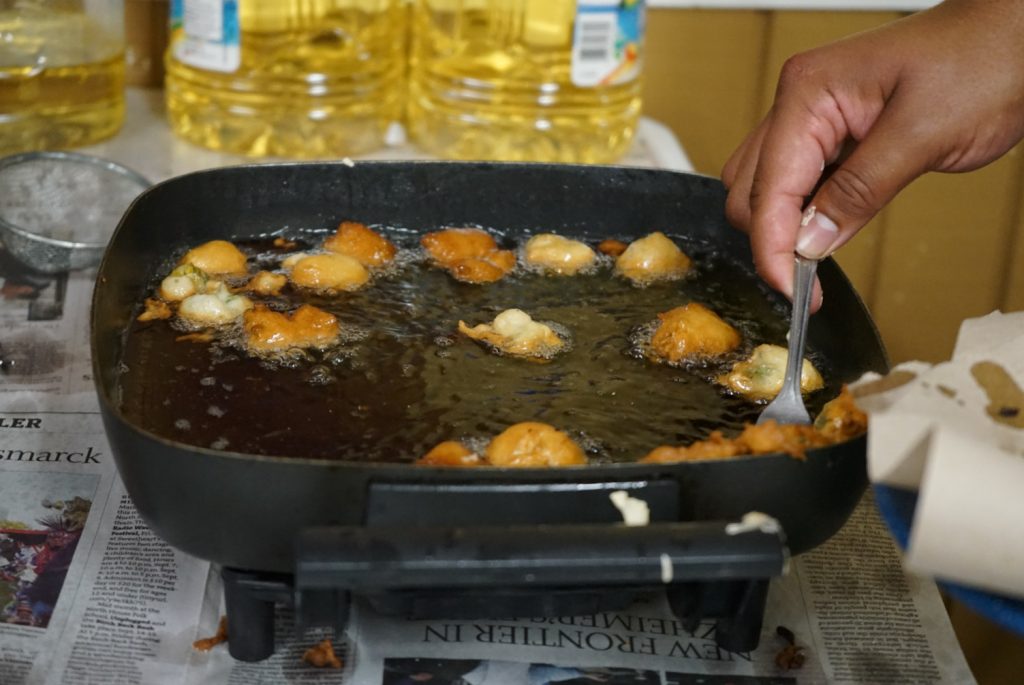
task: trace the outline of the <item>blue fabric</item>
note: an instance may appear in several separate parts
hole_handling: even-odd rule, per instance
[[[1024,635],[1024,601],[1010,598],[969,587],[941,581],[937,584],[945,592],[979,614],[984,616],[1000,626],[1020,635]],[[880,485],[874,485],[875,500],[882,517],[901,549],[906,549],[912,520],[917,500],[917,492]]]

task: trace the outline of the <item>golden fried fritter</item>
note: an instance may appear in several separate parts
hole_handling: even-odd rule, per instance
[[[471,328],[464,322],[460,320],[458,324],[458,330],[472,339],[480,341],[508,355],[538,359],[549,359],[565,347],[566,342],[561,338],[547,325],[534,321],[527,313],[517,309],[508,309],[497,315],[491,324],[480,324]]]
[[[723,355],[735,349],[741,342],[740,334],[713,311],[698,303],[692,302],[686,305],[657,315],[660,322],[652,337],[650,345],[653,354],[657,359],[675,363],[683,360]]]
[[[867,417],[855,404],[852,393],[844,386],[840,394],[825,406],[813,425],[779,424],[772,420],[759,425],[746,424],[742,432],[735,438],[725,438],[720,431],[714,431],[708,439],[681,447],[659,446],[639,461],[649,463],[666,463],[727,458],[745,455],[760,455],[784,453],[803,460],[806,456],[806,450],[838,443],[861,434],[867,429]]]
[[[346,221],[340,224],[337,231],[326,239],[323,244],[323,248],[328,251],[345,255],[354,258],[366,267],[379,267],[385,265],[393,259],[397,251],[395,245],[379,234],[370,229],[362,223]]]
[[[628,245],[620,240],[612,239],[605,239],[600,242],[597,247],[598,252],[613,257],[618,257],[627,249]]]
[[[814,423],[815,428],[824,436],[833,442],[840,442],[866,432],[869,417],[856,405],[853,395],[845,385],[840,393],[836,398],[827,403],[819,414]]]
[[[479,257],[469,258],[455,263],[449,268],[449,272],[458,281],[473,284],[478,284],[496,282],[505,276],[515,267],[516,259],[514,252],[498,250]]]
[[[246,290],[263,296],[274,297],[280,295],[282,289],[287,283],[287,277],[282,274],[265,271],[260,271],[251,278],[245,288]]]
[[[616,272],[638,284],[645,285],[656,281],[675,280],[683,277],[691,266],[691,261],[673,241],[660,232],[655,232],[631,243],[617,259],[615,267]]]
[[[582,450],[569,436],[547,424],[535,422],[524,422],[513,425],[497,436],[490,442],[486,450],[486,458],[490,465],[500,467],[522,467],[526,468],[568,466],[585,464],[587,460]]]
[[[773,420],[769,420],[761,424],[747,424],[737,440],[746,447],[745,454],[759,455],[779,453],[786,453],[803,460],[807,449],[826,445],[831,442],[812,426],[799,424],[780,424]]]
[[[144,311],[137,317],[138,321],[143,322],[147,321],[168,319],[173,316],[173,312],[167,302],[163,300],[154,298],[146,298]]]
[[[740,445],[737,441],[725,438],[721,431],[713,431],[708,439],[696,442],[688,446],[661,446],[654,449],[640,461],[648,463],[668,463],[684,461],[695,461],[730,458],[742,454]]]
[[[245,313],[243,325],[246,345],[249,350],[258,353],[269,353],[280,352],[298,348],[325,348],[337,341],[340,334],[340,324],[335,316],[311,305],[303,304],[290,314],[274,311],[259,303],[252,310]]]
[[[527,242],[524,249],[525,259],[528,264],[542,268],[548,272],[560,275],[573,275],[591,266],[596,261],[596,254],[592,248],[582,242],[570,239],[554,234],[539,234],[530,238]]]
[[[507,250],[500,250],[492,237],[484,231],[477,229],[447,229],[440,231],[428,233],[421,238],[421,243],[435,263],[448,271],[456,280],[474,284],[494,282],[501,279],[514,268],[516,261],[515,254]]]
[[[426,466],[461,467],[479,466],[485,464],[480,456],[470,450],[459,441],[445,441],[438,444],[415,463]]]
[[[747,398],[754,401],[770,399],[775,397],[782,388],[788,356],[787,348],[775,345],[764,344],[755,348],[749,359],[735,363],[729,373],[721,375],[716,379],[718,383]],[[824,388],[823,378],[809,360],[804,359],[801,371],[801,391],[806,394]]]
[[[295,260],[286,260],[284,264],[290,268],[289,278],[296,286],[319,292],[329,293],[356,290],[369,280],[369,274],[365,267],[355,258],[335,253],[304,255]]]
[[[209,279],[207,273],[192,264],[182,264],[177,267],[166,277],[162,281],[158,289],[158,293],[161,298],[169,302],[181,301],[190,296],[205,291],[206,285]]]
[[[194,294],[184,299],[178,307],[178,317],[194,325],[225,325],[234,321],[253,306],[251,300],[243,295],[232,294],[221,281],[210,281],[205,284],[205,292]]]
[[[234,244],[225,240],[213,240],[191,249],[184,255],[179,263],[180,265],[191,264],[209,275],[243,275],[247,272],[246,257]]]

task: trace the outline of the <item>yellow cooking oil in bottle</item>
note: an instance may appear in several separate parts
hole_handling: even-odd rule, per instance
[[[121,0],[94,0],[88,3],[47,0],[22,1],[0,0],[0,155],[36,150],[51,150],[89,145],[114,135],[120,128],[124,115],[124,61],[123,6]]]
[[[171,0],[171,37],[166,59],[166,102],[170,126],[182,138],[207,148],[256,156],[324,158],[362,154],[382,145],[388,126],[401,118],[407,45],[407,11],[403,0]]]
[[[414,0],[407,123],[412,141],[429,153],[449,158],[582,163],[606,163],[618,159],[628,150],[640,116],[644,21],[644,0]]]

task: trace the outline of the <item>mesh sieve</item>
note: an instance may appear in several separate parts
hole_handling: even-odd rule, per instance
[[[99,262],[108,241],[122,215],[137,195],[150,185],[146,179],[130,169],[106,160],[81,154],[62,152],[34,152],[0,159],[0,238],[10,254],[28,267],[47,273],[55,273],[92,266]]]

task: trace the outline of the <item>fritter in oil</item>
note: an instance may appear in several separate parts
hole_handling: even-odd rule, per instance
[[[779,424],[774,421],[768,421],[761,425],[747,424],[736,438],[727,438],[719,431],[714,431],[709,438],[686,446],[658,446],[639,461],[646,463],[665,463],[719,459],[748,455],[761,455],[783,453],[802,459],[806,457],[806,450],[838,443],[861,434],[867,429],[867,417],[855,404],[851,393],[844,387],[839,396],[827,403],[813,425]]]
[[[524,249],[525,260],[529,265],[541,268],[546,272],[558,275],[573,275],[592,266],[596,259],[596,254],[593,249],[581,241],[569,239],[555,234],[539,234],[530,238],[527,242]]]
[[[713,311],[698,303],[692,302],[686,305],[658,314],[659,324],[655,330],[650,343],[650,356],[656,360],[676,363],[686,360],[719,356],[734,350],[741,342],[741,335]]]
[[[329,294],[345,291],[357,290],[369,281],[369,272],[356,258],[336,253],[312,254],[299,253],[285,260],[282,265],[289,270],[289,280],[298,287],[320,293]]]
[[[547,424],[536,422],[524,422],[513,425],[491,440],[482,456],[475,453],[463,444],[456,441],[446,441],[439,444],[418,461],[419,466],[489,466],[513,468],[541,468],[580,465],[588,462],[582,450],[568,435]]]
[[[270,297],[275,297],[280,295],[282,290],[287,283],[288,279],[284,274],[276,273],[263,270],[255,274],[245,286],[245,290],[261,296]]]
[[[452,228],[425,234],[421,239],[421,244],[436,265],[447,270],[456,280],[474,284],[488,283],[498,281],[506,275],[515,267],[516,257],[512,251],[499,249],[492,236],[479,229],[458,229]]]
[[[773,399],[782,388],[788,356],[787,348],[775,345],[763,344],[756,347],[748,359],[736,363],[729,372],[718,377],[716,382],[753,401]],[[801,371],[801,389],[804,394],[810,393],[825,387],[822,376],[809,360],[804,359]]]
[[[480,324],[470,328],[464,321],[459,320],[458,327],[459,331],[472,339],[477,340],[507,355],[542,360],[548,360],[565,348],[567,343],[550,327],[545,324],[535,321],[526,312],[512,308],[504,311],[497,315],[491,324]]]
[[[323,349],[335,343],[340,336],[340,324],[335,316],[316,307],[306,304],[300,306],[290,314],[274,311],[261,304],[257,304],[253,309],[245,313],[243,323],[246,349],[258,354],[279,353],[294,349],[304,349],[308,348]]]
[[[231,293],[223,282],[217,281],[208,281],[205,285],[204,292],[194,294],[181,301],[177,313],[179,318],[194,326],[218,326],[228,324],[236,320],[254,305],[246,296]]]
[[[675,243],[661,232],[654,232],[631,243],[616,260],[615,271],[640,286],[660,281],[678,280],[684,276],[691,267],[691,260]]]
[[[385,238],[361,223],[349,221],[345,221],[340,224],[336,232],[324,240],[323,246],[325,250],[354,258],[364,266],[370,268],[381,267],[393,260],[397,251],[395,245]]]
[[[245,254],[231,242],[224,240],[213,240],[198,246],[188,251],[182,258],[178,265],[192,265],[209,275],[226,276],[236,276],[245,275],[247,271],[247,260]]]

